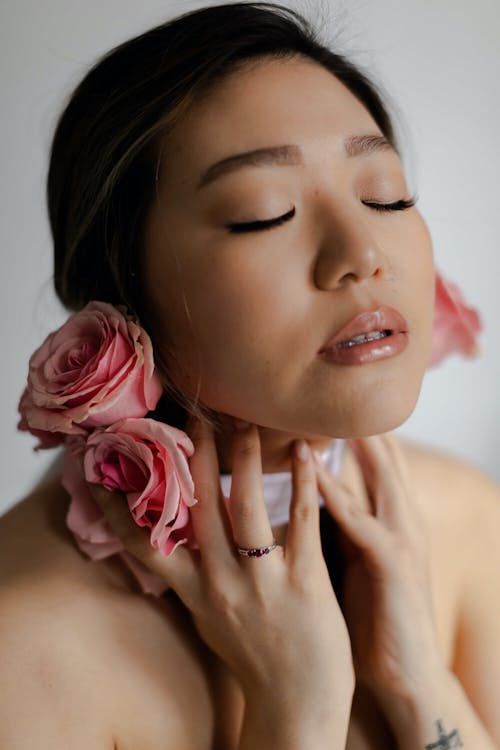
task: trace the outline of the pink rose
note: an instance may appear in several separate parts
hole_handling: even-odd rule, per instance
[[[64,435],[85,435],[94,427],[106,426],[126,417],[141,417],[156,406],[163,390],[155,372],[151,341],[144,329],[126,315],[123,306],[116,307],[103,302],[94,301],[72,316],[59,329],[49,335],[41,346],[32,355],[29,362],[28,384],[20,400],[18,408],[21,416],[17,429],[27,430],[40,439],[37,449],[50,447],[64,441]]]
[[[477,311],[466,304],[458,288],[452,283],[443,279],[440,275],[436,275],[436,288],[434,322],[431,353],[429,366],[435,365],[448,355],[454,352],[459,352],[468,357],[476,356],[478,352],[477,338],[482,329],[481,319]]]
[[[155,420],[130,418],[123,420],[105,429],[97,429],[87,438],[83,462],[84,474],[87,482],[100,484],[111,490],[117,490],[125,493],[131,513],[136,523],[151,530],[150,537],[151,545],[168,557],[180,543],[196,547],[188,508],[195,504],[194,487],[187,460],[194,452],[194,446],[185,432]]]
[[[39,443],[35,446],[34,450],[54,448],[64,442],[66,436],[62,433],[56,432],[49,432],[42,430],[31,428],[26,419],[26,414],[29,409],[33,408],[33,403],[28,388],[26,387],[19,402],[18,411],[21,417],[16,427],[22,431],[29,431],[31,434],[39,439]]]
[[[154,573],[125,549],[122,542],[115,534],[93,498],[83,473],[82,459],[85,449],[85,440],[80,437],[69,437],[64,454],[64,462],[62,478],[62,484],[71,498],[66,519],[67,526],[72,533],[79,549],[92,560],[99,560],[117,554],[131,571],[139,583],[144,593],[152,594],[158,597],[168,590],[168,586],[164,580]]]
[[[93,559],[97,560],[107,557],[120,551],[124,548],[120,539],[116,536],[99,507],[95,502],[85,479],[83,468],[83,460],[85,452],[85,440],[81,437],[68,437],[64,455],[64,461],[62,475],[62,484],[71,498],[66,520],[68,527],[75,534],[79,548]]]

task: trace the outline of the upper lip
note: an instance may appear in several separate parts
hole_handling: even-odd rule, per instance
[[[395,309],[386,305],[382,305],[373,310],[361,312],[354,316],[325,342],[319,351],[320,352],[332,347],[339,343],[344,342],[356,336],[375,331],[389,331],[392,333],[407,332],[408,325],[404,317]]]

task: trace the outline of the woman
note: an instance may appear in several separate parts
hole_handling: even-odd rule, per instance
[[[500,726],[493,699],[500,684],[500,603],[496,589],[499,490],[477,471],[455,460],[401,443],[388,433],[407,419],[414,408],[430,353],[434,292],[434,271],[430,235],[408,191],[389,117],[373,85],[347,61],[323,48],[299,16],[277,5],[253,3],[216,6],[188,14],[115,48],[86,75],[63,112],[53,140],[48,181],[49,212],[54,239],[56,292],[69,310],[79,310],[90,300],[127,304],[149,332],[165,390],[155,417],[186,431],[196,447],[189,464],[199,502],[191,510],[200,553],[180,547],[167,559],[156,553],[116,496],[93,486],[94,499],[130,553],[171,587],[164,598],[144,597],[130,573],[115,556],[88,564],[66,528],[68,496],[61,484],[60,469],[1,520],[3,685],[1,745],[9,747],[94,748],[249,748],[259,742],[278,748],[496,747],[500,742]],[[290,520],[271,525],[267,492],[273,474],[289,474]],[[328,456],[339,446],[345,446],[340,478],[312,458],[311,449]],[[232,475],[228,504],[222,499],[219,474]],[[326,506],[319,510],[318,489]]]

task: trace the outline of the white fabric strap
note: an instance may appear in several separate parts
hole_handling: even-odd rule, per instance
[[[291,471],[272,473],[263,473],[263,488],[266,505],[272,528],[289,522],[289,509],[292,491],[292,478]],[[334,439],[325,450],[321,452],[321,457],[326,468],[335,476],[339,476],[341,469],[345,443],[344,439]],[[222,492],[227,499],[229,498],[231,483],[231,474],[220,474]],[[320,507],[324,505],[324,500],[320,492],[318,492],[318,500]]]

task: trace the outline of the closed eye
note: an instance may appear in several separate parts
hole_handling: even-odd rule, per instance
[[[242,232],[261,231],[281,224],[287,221],[295,215],[296,208],[294,206],[289,212],[279,217],[267,220],[257,220],[252,222],[233,224],[227,225],[227,228],[234,233]]]
[[[364,204],[379,211],[397,211],[409,209],[415,205],[419,197],[415,195],[407,199],[401,199],[395,202],[387,204],[381,203],[372,202],[364,201]]]
[[[231,233],[239,233],[259,231],[263,231],[278,226],[291,219],[295,214],[296,210],[294,206],[291,210],[281,216],[267,220],[257,220],[250,222],[230,224],[225,226]],[[408,209],[414,206],[418,200],[417,196],[413,196],[408,199],[401,199],[395,202],[386,204],[382,203],[363,201],[365,205],[377,211],[400,211]]]

